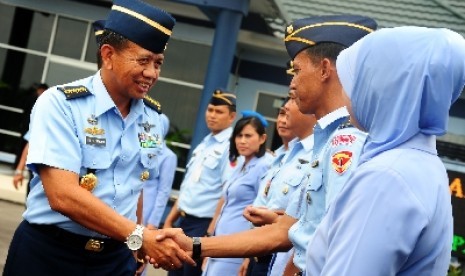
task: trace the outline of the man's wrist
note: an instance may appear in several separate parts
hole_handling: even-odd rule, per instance
[[[23,174],[23,170],[16,169],[15,171],[15,175],[22,175]]]
[[[196,262],[197,261],[201,259],[201,241],[200,237],[193,237],[192,239],[193,243],[192,254],[192,260],[193,258]]]

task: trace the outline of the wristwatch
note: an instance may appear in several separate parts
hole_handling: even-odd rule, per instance
[[[193,250],[192,257],[195,261],[199,261],[201,258],[201,241],[200,237],[194,237],[192,238],[193,242]]]
[[[145,229],[144,226],[138,224],[133,232],[127,237],[127,241],[125,242],[130,250],[136,251],[142,247],[143,239],[143,230]]]

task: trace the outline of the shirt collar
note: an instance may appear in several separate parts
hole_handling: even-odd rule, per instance
[[[346,107],[344,106],[343,106],[327,114],[321,118],[317,121],[321,129],[324,129],[332,123],[337,120],[341,118],[350,116],[348,111]]]
[[[216,141],[221,143],[222,142],[230,138],[232,133],[232,127],[228,127],[215,135],[210,134],[212,138],[214,138]]]
[[[312,134],[308,136],[307,137],[300,141],[305,151],[308,152],[308,151],[313,149],[314,143],[314,135]]]
[[[100,69],[94,76],[92,82],[93,91],[91,91],[94,95],[96,99],[95,115],[98,117],[109,110],[115,108],[117,108],[113,100],[110,96],[104,84],[100,74]],[[136,115],[143,113],[145,106],[142,99],[138,100],[132,100],[131,104],[130,113]]]

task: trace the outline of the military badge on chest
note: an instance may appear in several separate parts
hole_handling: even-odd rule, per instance
[[[145,123],[138,123],[139,127],[141,127],[143,131],[139,132],[138,135],[139,143],[141,148],[157,148],[161,147],[162,143],[162,139],[159,134],[153,134],[151,133],[151,129],[156,126],[154,124],[150,124],[147,120]]]
[[[101,147],[105,147],[106,145],[106,139],[107,138],[101,137],[105,135],[105,131],[103,128],[99,128],[98,125],[98,118],[94,115],[92,114],[87,120],[89,126],[84,129],[85,135],[86,133],[85,142],[88,146],[89,145]]]

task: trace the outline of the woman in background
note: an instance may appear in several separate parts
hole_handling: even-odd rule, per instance
[[[251,111],[242,112],[243,116],[235,125],[230,141],[230,159],[231,163],[237,163],[230,179],[225,184],[223,190],[223,194],[218,204],[217,210],[208,230],[215,235],[225,235],[250,229],[251,225],[242,215],[244,208],[253,202],[257,194],[259,187],[260,178],[265,174],[269,167],[269,158],[265,158],[266,146],[265,147],[266,137],[265,128],[267,125],[266,120],[258,113]],[[205,269],[203,275],[209,276],[226,275],[237,275],[243,260],[242,258],[209,258]]]

